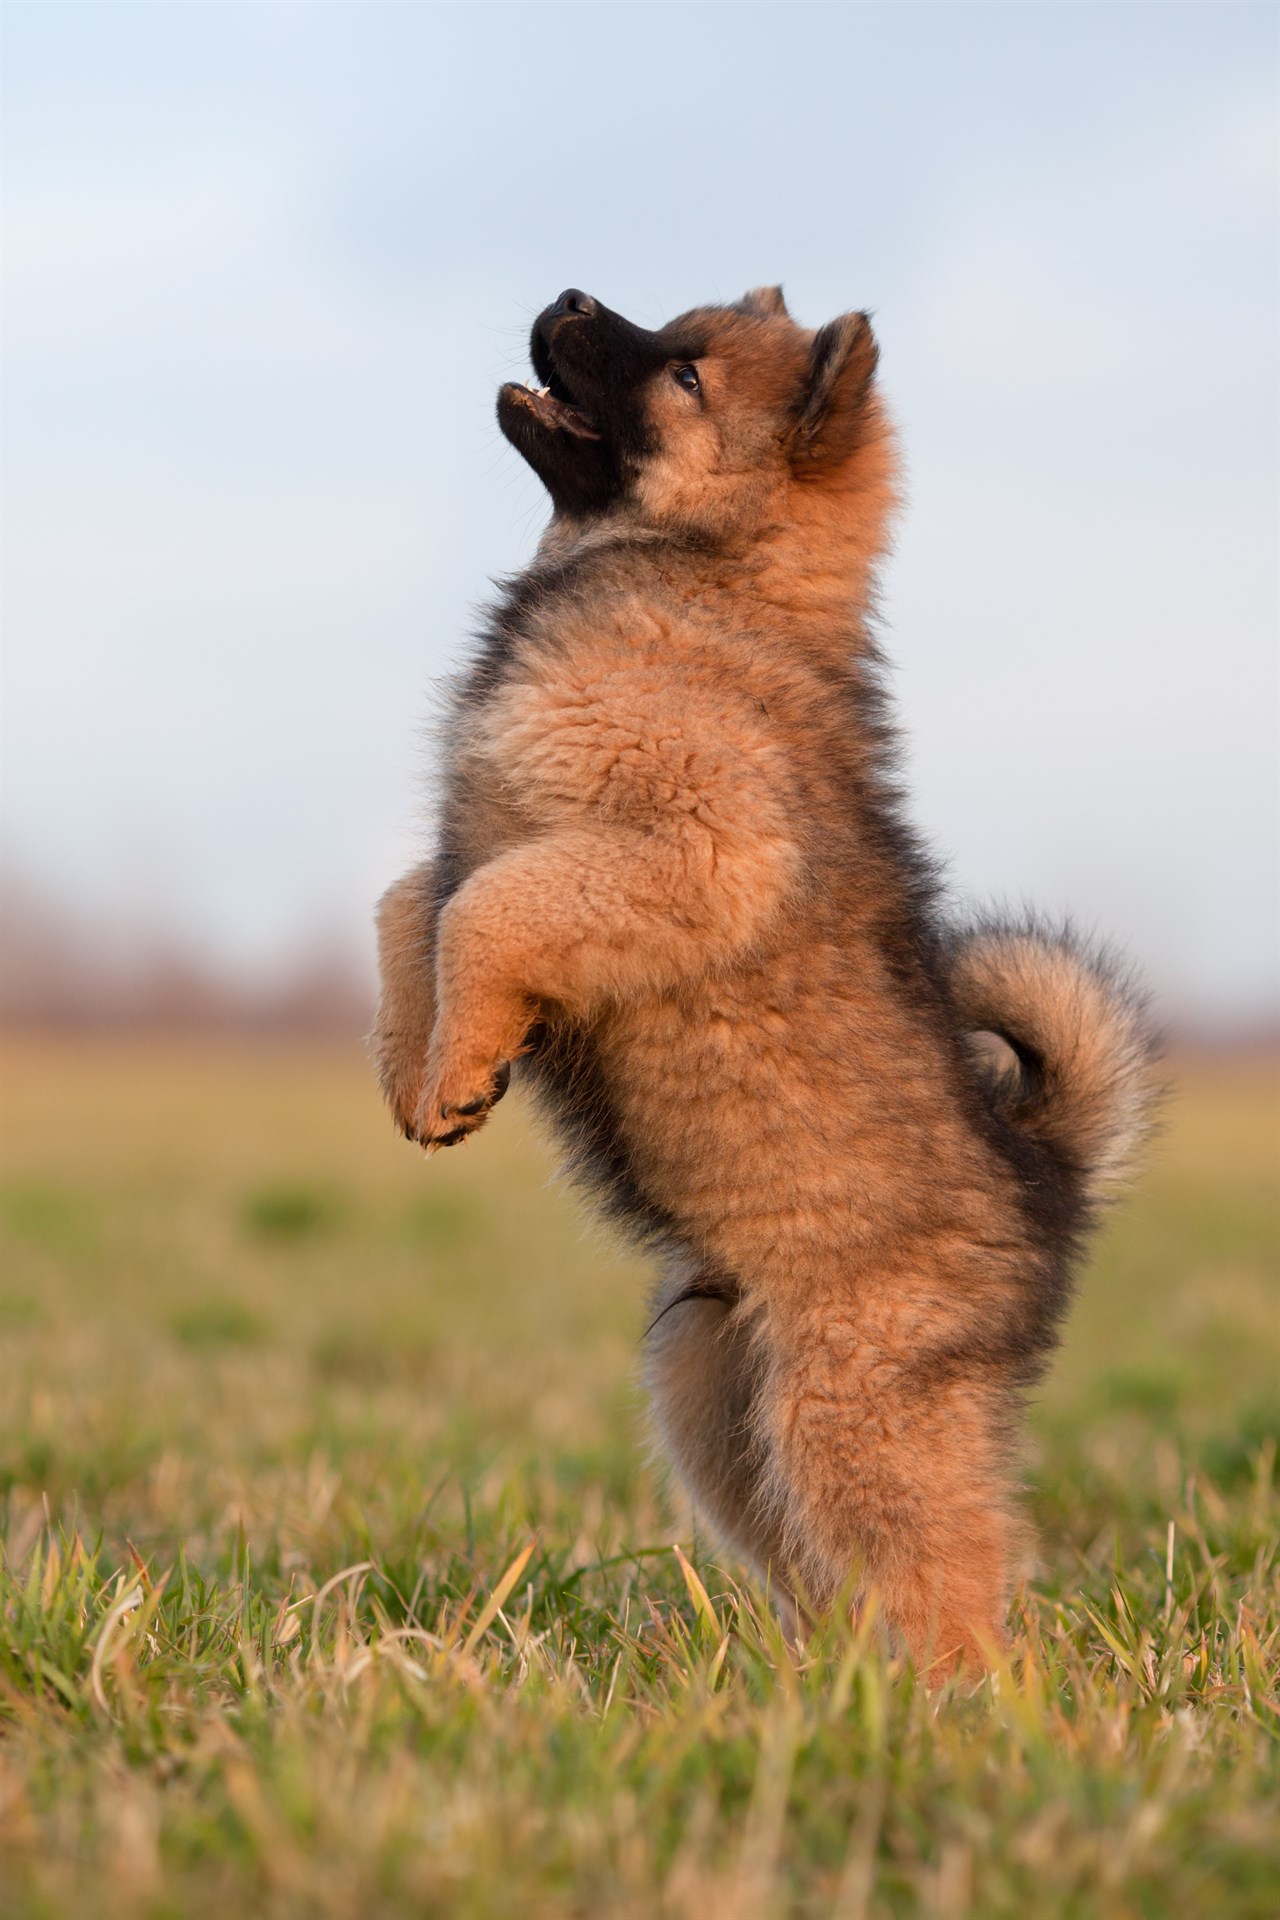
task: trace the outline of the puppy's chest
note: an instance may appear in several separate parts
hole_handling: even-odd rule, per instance
[[[649,657],[596,659],[582,654],[539,665],[539,671],[504,681],[480,706],[462,716],[454,747],[454,785],[460,801],[484,816],[492,850],[512,835],[562,824],[661,826],[684,814],[712,814],[753,786],[784,784],[783,754],[771,739],[767,718],[750,709],[739,693],[709,685],[683,663]]]
[[[464,689],[452,716],[444,839],[458,877],[510,848],[559,827],[656,832],[740,857],[751,841],[795,840],[803,865],[824,864],[849,843],[854,821],[848,747],[832,702],[786,686],[775,661],[762,665],[738,644],[735,651],[667,625],[636,637],[558,630],[550,643],[522,643],[483,682]]]

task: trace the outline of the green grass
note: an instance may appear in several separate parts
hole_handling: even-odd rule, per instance
[[[4,1631],[0,1680],[4,1912],[17,1916],[667,1916],[680,1920],[763,1920],[763,1916],[1273,1916],[1276,1910],[1277,1340],[1274,1081],[1262,1068],[1190,1068],[1151,1174],[1099,1247],[1056,1370],[1037,1402],[1026,1473],[1041,1562],[1015,1613],[1010,1663],[991,1683],[930,1698],[879,1645],[872,1621],[832,1625],[799,1658],[784,1646],[762,1597],[703,1539],[648,1459],[634,1361],[643,1318],[644,1269],[584,1228],[521,1111],[508,1102],[480,1142],[427,1164],[389,1134],[363,1061],[339,1051],[61,1041],[8,1046],[2,1205]]]

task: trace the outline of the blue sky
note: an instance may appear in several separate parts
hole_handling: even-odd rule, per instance
[[[458,656],[489,578],[522,563],[544,519],[539,486],[496,434],[497,382],[524,371],[528,321],[566,283],[584,286],[644,323],[779,278],[797,315],[815,324],[853,305],[873,308],[908,460],[910,504],[885,582],[886,639],[907,731],[914,815],[945,852],[961,898],[1029,898],[1110,930],[1144,962],[1175,1011],[1254,1012],[1272,991],[1276,963],[1276,14],[1252,4],[530,5],[43,5],[5,7],[5,411],[6,853],[62,899],[167,927],[239,966],[276,966],[312,942],[368,951],[370,901],[423,842],[421,782],[430,682]]]

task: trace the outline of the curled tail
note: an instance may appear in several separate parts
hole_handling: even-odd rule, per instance
[[[1150,1131],[1162,1091],[1157,1069],[1160,1046],[1144,995],[1126,969],[1068,929],[1051,929],[1029,918],[1011,922],[983,921],[951,936],[947,971],[957,1011],[966,1029],[996,1033],[1014,1051],[1018,1070],[999,1075],[991,1085],[991,1099],[1002,1117],[1076,1173],[1086,1204],[1096,1205],[1109,1197],[1134,1167],[1140,1147]]]

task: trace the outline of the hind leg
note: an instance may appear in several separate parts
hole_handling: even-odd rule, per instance
[[[794,1626],[794,1610],[783,1582],[781,1536],[762,1497],[762,1458],[756,1431],[755,1404],[759,1372],[746,1327],[727,1298],[686,1296],[708,1280],[679,1267],[665,1280],[654,1301],[655,1321],[647,1338],[645,1369],[654,1420],[670,1460],[695,1503],[721,1539],[769,1581],[785,1623]]]
[[[996,1390],[980,1378],[928,1377],[842,1339],[830,1322],[788,1359],[773,1354],[762,1412],[789,1564],[805,1594],[823,1609],[835,1603],[860,1568],[862,1592],[875,1588],[887,1622],[900,1635],[918,1668],[934,1683],[960,1667],[976,1672],[1003,1644],[1012,1564],[1020,1544],[1017,1522],[1007,1509],[1003,1455],[1004,1406]]]

